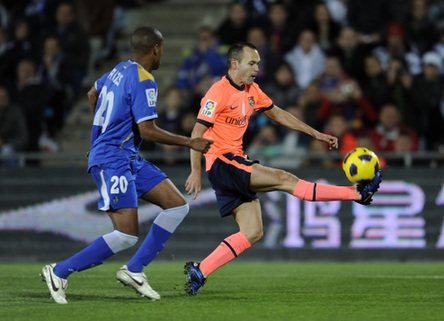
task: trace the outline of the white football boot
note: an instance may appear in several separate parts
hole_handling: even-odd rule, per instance
[[[146,276],[144,272],[138,273],[134,273],[129,271],[126,265],[125,265],[117,272],[116,279],[125,286],[129,286],[136,290],[140,294],[145,297],[149,298],[153,300],[160,300],[161,296],[155,291],[151,288],[149,284]]]
[[[42,277],[42,281],[46,283],[52,297],[55,302],[61,304],[66,304],[68,303],[66,299],[65,292],[68,286],[68,281],[55,275],[53,271],[54,267],[55,267],[56,263],[52,263],[43,267],[40,276]]]

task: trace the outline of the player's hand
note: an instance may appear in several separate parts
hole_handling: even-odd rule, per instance
[[[338,149],[338,138],[333,136],[321,133],[320,132],[320,136],[316,139],[326,142],[329,146],[330,151],[331,150],[334,148],[334,149]]]
[[[192,172],[186,181],[185,186],[186,191],[188,195],[192,194],[194,191],[194,195],[193,199],[194,201],[197,197],[197,196],[201,190],[201,178],[200,173]]]
[[[213,140],[209,140],[202,138],[198,137],[200,138],[193,138],[191,139],[189,147],[197,151],[204,153],[206,153],[209,149],[212,143],[214,143],[214,141]]]

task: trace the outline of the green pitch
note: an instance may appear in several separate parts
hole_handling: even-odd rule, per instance
[[[71,321],[105,320],[109,321],[154,320],[203,320],[207,321],[218,320],[242,321],[251,320],[301,320],[305,321],[318,320],[388,320],[392,321],[399,320],[444,320],[444,263],[267,263],[235,261],[215,272],[195,297],[187,297],[183,291],[184,280],[183,263],[154,262],[145,271],[152,287],[161,294],[162,300],[154,302],[140,297],[132,290],[116,283],[115,274],[122,263],[110,262],[90,270],[74,274],[70,277],[67,292],[68,305],[58,305],[49,299],[49,292],[39,276],[40,269],[46,263],[0,263],[0,319],[6,321],[20,320]]]

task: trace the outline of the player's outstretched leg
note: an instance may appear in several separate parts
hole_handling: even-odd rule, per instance
[[[65,291],[68,286],[68,281],[55,275],[53,270],[56,264],[57,263],[53,263],[48,265],[44,266],[40,274],[43,282],[46,282],[52,298],[56,303],[62,304],[66,304],[68,303],[66,299]]]
[[[203,286],[206,282],[207,280],[208,279],[203,276],[203,274],[199,268],[199,263],[195,262],[187,262],[184,267],[184,273],[186,276],[185,291],[187,295],[192,296],[196,295],[199,288]]]
[[[381,171],[378,171],[375,176],[372,180],[364,183],[360,183],[357,185],[357,189],[361,196],[361,199],[355,201],[363,205],[370,205],[372,201],[372,197],[376,192],[379,188],[382,178]]]
[[[129,271],[125,264],[117,273],[116,277],[119,282],[125,286],[129,286],[133,288],[137,292],[143,296],[153,300],[160,300],[161,296],[155,291],[151,288],[148,282],[147,277],[144,272],[136,273]]]

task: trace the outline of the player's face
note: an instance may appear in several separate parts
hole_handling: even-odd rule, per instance
[[[241,78],[241,83],[251,85],[254,81],[259,70],[260,57],[258,52],[253,49],[248,47],[244,47],[241,61],[238,66],[238,73]]]

